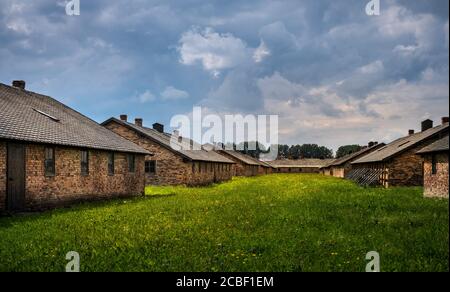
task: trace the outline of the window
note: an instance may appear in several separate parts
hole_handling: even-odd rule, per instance
[[[192,162],[192,173],[195,173],[195,162]]]
[[[54,176],[55,174],[55,149],[51,147],[47,147],[46,149],[45,147],[45,159],[44,163],[45,171],[45,176]]]
[[[82,152],[81,150],[81,175],[86,176],[89,174],[89,153],[87,150],[83,150]]]
[[[437,174],[437,161],[436,154],[432,154],[432,173],[433,175]]]
[[[156,161],[145,161],[145,173],[150,174],[155,174],[156,172]]]
[[[115,161],[115,157],[114,153],[109,153],[108,156],[108,172],[110,176],[114,175],[115,171],[115,167],[114,163]]]
[[[129,154],[128,157],[128,170],[130,173],[134,173],[135,171],[135,155],[131,154]]]

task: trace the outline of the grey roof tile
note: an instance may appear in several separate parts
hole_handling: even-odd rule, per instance
[[[386,145],[384,143],[380,143],[371,147],[366,147],[358,151],[345,156],[337,159],[328,164],[327,167],[334,166],[338,166],[346,163],[350,161],[358,158],[370,153],[370,152],[383,147]]]
[[[412,135],[400,138],[373,152],[353,162],[353,164],[380,162],[387,160],[413,147],[419,143],[427,139],[442,133],[448,132],[449,124],[445,122],[445,124],[440,125],[422,132],[417,133]]]
[[[16,140],[21,141],[79,147],[123,152],[134,153],[150,154],[148,151],[108,130],[92,120],[54,99],[50,97],[25,90],[5,85],[0,83],[0,139]]]
[[[423,154],[437,152],[444,152],[449,150],[449,136],[447,136],[425,147],[417,152],[419,154]]]
[[[234,163],[233,161],[219,154],[214,151],[206,151],[200,144],[196,144],[196,150],[179,150],[172,147],[171,141],[172,135],[167,133],[161,133],[151,128],[137,126],[137,125],[132,123],[123,121],[113,117],[109,119],[102,123],[103,126],[111,122],[115,122],[125,126],[146,137],[154,141],[167,149],[184,157],[190,160],[196,161],[213,162],[230,163]],[[172,141],[181,149],[182,144]],[[193,141],[185,138],[184,139],[189,142],[194,143]]]

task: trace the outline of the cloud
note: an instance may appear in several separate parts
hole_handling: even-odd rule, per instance
[[[219,34],[211,28],[205,28],[204,30],[200,30],[197,28],[193,28],[185,33],[180,37],[178,50],[180,54],[180,62],[185,65],[192,65],[199,63],[203,66],[204,70],[211,72],[214,76],[218,76],[221,70],[232,68],[247,60],[249,53],[245,43],[240,39],[235,37],[230,33]]]
[[[185,91],[176,88],[172,86],[168,86],[158,95],[160,96],[155,95],[149,90],[148,89],[139,94],[137,94],[131,99],[138,102],[143,103],[155,102],[159,100],[166,101],[173,101],[185,99],[189,98],[189,93]]]
[[[25,79],[29,89],[54,96],[99,121],[124,111],[137,116],[149,116],[166,124],[172,115],[189,111],[197,104],[206,106],[213,111],[248,114],[279,113],[282,143],[320,143],[334,147],[346,143],[365,143],[370,139],[387,141],[402,135],[426,116],[436,119],[448,113],[449,32],[448,1],[437,0],[419,1],[395,0],[384,1],[380,17],[367,17],[361,0],[349,0],[346,5],[334,0],[307,0],[265,1],[249,4],[244,1],[213,2],[196,0],[184,1],[102,0],[82,2],[81,17],[66,17],[63,0],[2,0],[0,14],[0,82],[9,83],[14,79]],[[152,106],[135,106],[143,102]],[[96,106],[92,107],[93,96]]]
[[[142,93],[138,95],[136,99],[141,103],[145,103],[152,102],[156,100],[156,97],[148,90],[147,90]]]
[[[177,89],[172,86],[167,86],[161,94],[161,98],[164,100],[176,100],[185,99],[189,98],[189,94],[185,91]]]
[[[263,61],[266,57],[270,56],[271,52],[270,51],[265,44],[264,41],[261,41],[260,46],[254,51],[253,56],[253,60],[257,63],[259,63]]]

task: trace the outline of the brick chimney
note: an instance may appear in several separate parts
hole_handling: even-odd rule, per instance
[[[12,82],[12,86],[16,88],[22,89],[24,90],[26,86],[26,82],[22,80],[15,80]]]
[[[429,119],[425,120],[421,123],[421,128],[422,132],[423,132],[429,129],[433,128],[433,121]]]
[[[139,126],[140,127],[144,126],[143,125],[143,119],[141,118],[135,118],[135,125]]]
[[[449,117],[442,117],[442,124],[450,123],[449,122]]]
[[[120,120],[126,122],[127,122],[127,115],[123,114],[121,115],[120,116]]]
[[[161,133],[164,133],[164,125],[163,125],[159,123],[154,123],[153,125],[153,129]]]
[[[415,130],[414,129],[410,129],[408,132],[409,135],[411,135],[415,134]]]

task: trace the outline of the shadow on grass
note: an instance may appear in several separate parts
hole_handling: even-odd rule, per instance
[[[20,212],[7,212],[0,214],[0,228],[7,228],[18,222],[23,223],[43,219],[49,219],[56,215],[60,215],[74,212],[87,211],[113,206],[117,206],[142,203],[140,202],[172,197],[177,194],[172,193],[170,194],[158,194],[134,197],[115,198],[104,200],[99,199],[95,200],[79,201],[71,203],[65,206],[59,206],[52,208],[50,207],[45,209]]]

